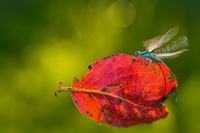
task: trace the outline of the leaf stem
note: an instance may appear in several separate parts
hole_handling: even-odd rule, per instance
[[[115,95],[111,93],[106,92],[99,90],[94,90],[82,88],[78,89],[70,87],[66,87],[61,84],[60,84],[58,88],[55,93],[55,96],[58,96],[59,93],[64,92],[80,93],[90,93],[102,95],[112,97],[116,99],[119,99],[128,103],[134,106],[144,108],[154,108],[152,107],[146,106],[135,103],[127,99],[124,99],[124,98],[117,95]]]
[[[72,92],[72,87],[64,87],[62,82],[59,82],[58,88],[56,89],[55,94],[56,98],[61,92]]]

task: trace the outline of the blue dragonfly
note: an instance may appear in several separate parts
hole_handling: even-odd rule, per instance
[[[176,39],[174,39],[178,32],[178,27],[172,27],[174,28],[169,29],[165,34],[158,36],[144,42],[144,46],[146,50],[147,51],[137,51],[136,50],[135,55],[138,55],[140,57],[149,59],[151,61],[155,61],[159,62],[164,63],[163,59],[172,58],[178,57],[180,55],[186,51],[188,51],[187,46],[188,48],[188,40],[186,36],[181,36]],[[172,95],[175,102],[176,100],[177,102],[176,92],[175,90]],[[167,45],[164,47],[162,46]]]
[[[146,50],[147,51],[136,51],[135,54],[141,57],[146,58],[152,61],[156,61],[164,63],[162,59],[173,58],[177,57],[186,51],[188,51],[187,47],[188,45],[188,40],[186,36],[181,36],[178,38],[174,40],[173,40],[177,34],[178,32],[178,27],[174,27],[170,29],[163,35],[158,36],[144,42],[144,46]],[[162,47],[166,44],[168,45],[166,47]]]

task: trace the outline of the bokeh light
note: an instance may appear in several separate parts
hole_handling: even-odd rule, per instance
[[[113,2],[110,6],[108,10],[108,15],[109,21],[114,27],[121,28],[125,28],[132,24],[134,20],[136,13],[136,11],[132,3],[127,0],[118,0],[114,2]]]

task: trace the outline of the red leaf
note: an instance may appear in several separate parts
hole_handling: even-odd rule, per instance
[[[65,87],[66,91],[72,91],[72,97],[79,111],[86,116],[91,118],[100,123],[106,123],[114,126],[121,127],[127,127],[135,124],[150,123],[156,120],[166,117],[168,113],[167,107],[162,104],[167,97],[177,86],[177,81],[175,77],[172,73],[170,69],[164,64],[157,62],[151,61],[145,58],[136,57],[131,55],[119,54],[107,58],[101,59],[97,61],[93,64],[89,66],[90,71],[79,80],[75,80],[72,85],[71,90],[67,90],[70,89]]]

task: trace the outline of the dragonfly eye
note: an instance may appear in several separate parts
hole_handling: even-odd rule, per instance
[[[135,55],[140,55],[140,51],[137,51],[136,50]]]

